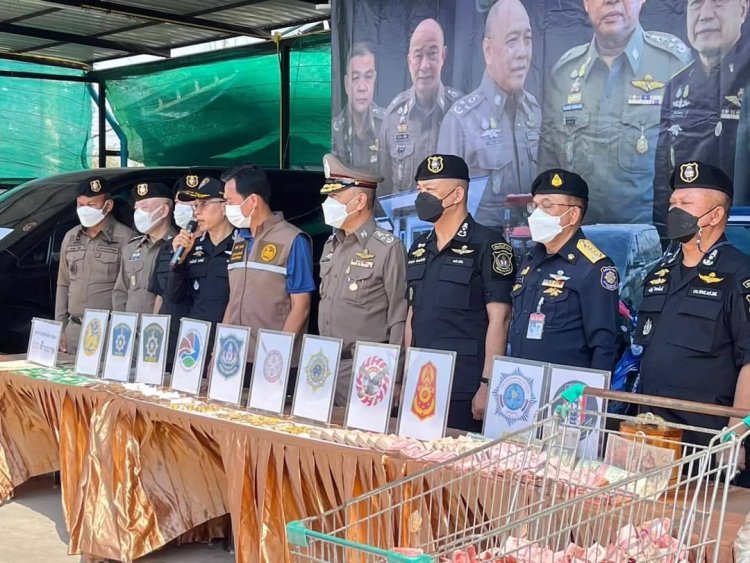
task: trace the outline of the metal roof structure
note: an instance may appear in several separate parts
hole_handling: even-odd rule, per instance
[[[316,9],[316,0],[18,0],[0,0],[0,58],[71,67],[90,70],[94,63],[123,57],[146,54],[169,58],[171,49],[239,36],[271,39],[273,29],[322,21],[329,18],[329,12]]]

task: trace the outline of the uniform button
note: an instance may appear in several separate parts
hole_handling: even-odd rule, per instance
[[[536,271],[537,272],[541,272],[541,268],[537,268]]]

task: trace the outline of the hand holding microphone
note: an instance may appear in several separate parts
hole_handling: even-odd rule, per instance
[[[175,269],[178,264],[182,263],[189,252],[192,248],[195,240],[193,235],[197,229],[198,224],[196,220],[191,220],[186,227],[186,229],[182,230],[173,240],[172,242],[174,253],[169,263],[170,269]]]

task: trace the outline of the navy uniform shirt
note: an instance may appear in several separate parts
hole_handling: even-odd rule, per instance
[[[734,172],[735,147],[744,89],[750,77],[750,40],[746,37],[739,40],[718,66],[708,74],[700,60],[696,60],[684,70],[673,77],[665,88],[656,158],[656,175],[654,181],[654,222],[663,234],[666,213],[671,192],[669,178],[677,163],[693,160],[699,160],[718,166],[732,179]],[[735,190],[734,205],[750,205],[750,194],[743,190]]]
[[[682,267],[682,253],[667,254],[660,264],[647,276],[644,285],[644,297],[639,311],[635,342],[646,347],[641,361],[642,392],[646,394],[700,402],[732,406],[740,368],[750,360],[750,259],[722,238],[695,268]],[[662,409],[650,409],[668,420],[701,427],[719,429],[727,423],[726,418]]]
[[[514,278],[512,250],[500,232],[477,224],[469,214],[454,237],[442,250],[438,250],[436,235],[431,231],[417,238],[410,249],[407,259],[407,300],[412,309],[412,346],[450,351],[455,351],[457,355],[451,400],[470,399],[479,387],[484,364],[485,342],[489,319],[485,304],[492,302],[510,303],[510,293]]]
[[[229,287],[227,266],[233,243],[233,232],[215,247],[207,233],[198,239],[184,263],[169,273],[167,288],[168,299],[173,303],[187,302],[189,309],[187,316],[191,318],[216,323],[222,322],[229,297]]]
[[[613,262],[587,240],[580,229],[555,255],[547,255],[544,245],[536,244],[519,265],[520,270],[512,292],[513,310],[509,336],[511,356],[525,359],[611,371],[616,361],[617,316],[619,301],[618,289],[619,277]],[[544,315],[541,336],[533,330],[540,328],[531,315]],[[528,332],[531,318],[533,331]]]

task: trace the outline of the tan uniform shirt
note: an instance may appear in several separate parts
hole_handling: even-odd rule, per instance
[[[165,238],[153,241],[148,235],[139,235],[130,240],[123,253],[112,299],[112,309],[116,311],[123,311],[137,313],[153,314],[156,295],[148,291],[149,284],[159,252],[165,241],[175,236],[176,230],[170,226]]]

